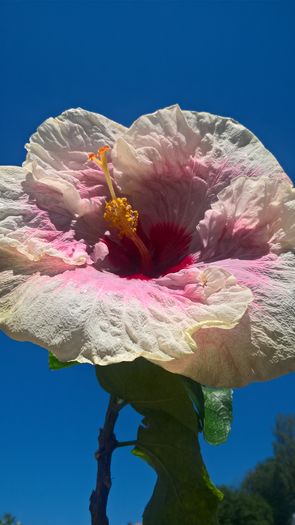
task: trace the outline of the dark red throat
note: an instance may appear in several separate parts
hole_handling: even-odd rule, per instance
[[[131,240],[125,237],[121,240],[111,237],[104,238],[109,250],[109,261],[115,272],[123,277],[133,278],[148,279],[169,273],[178,271],[192,264],[193,258],[189,253],[191,239],[191,235],[186,232],[184,228],[173,223],[161,222],[152,226],[147,236],[139,225],[137,233],[145,244],[150,252],[152,261],[151,269],[148,275],[143,273],[142,268],[140,255],[137,249]]]

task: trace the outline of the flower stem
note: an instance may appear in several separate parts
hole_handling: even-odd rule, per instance
[[[107,410],[103,427],[100,431],[98,440],[99,448],[96,455],[98,470],[97,468],[96,489],[91,493],[89,509],[91,514],[91,525],[109,525],[109,521],[107,515],[107,506],[108,498],[112,483],[111,478],[111,463],[112,453],[118,445],[114,432],[114,428],[120,411],[126,403],[119,399],[112,396],[110,396],[109,404]]]
[[[124,441],[118,442],[116,444],[116,448],[123,447],[134,446],[138,443],[137,442],[136,440],[132,440],[128,441]]]

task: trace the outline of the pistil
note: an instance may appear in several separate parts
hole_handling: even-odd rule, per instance
[[[104,215],[104,219],[114,228],[118,230],[119,238],[121,239],[125,236],[129,238],[134,243],[140,254],[142,262],[142,269],[144,273],[149,273],[151,266],[151,257],[147,247],[137,233],[138,219],[138,211],[133,209],[126,197],[116,197],[111,177],[108,166],[107,157],[107,151],[111,148],[106,145],[98,150],[97,154],[91,153],[88,155],[89,159],[97,163],[103,172],[109,189],[112,200],[106,202]]]

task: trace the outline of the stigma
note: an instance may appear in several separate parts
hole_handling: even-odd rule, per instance
[[[110,149],[110,147],[106,145],[100,148],[99,148],[97,153],[90,153],[88,156],[89,160],[95,161],[103,171],[108,187],[111,196],[111,200],[107,201],[105,206],[104,219],[109,223],[111,227],[117,230],[119,238],[128,237],[136,246],[140,254],[142,262],[142,268],[143,272],[148,273],[151,266],[151,256],[147,248],[142,240],[137,233],[138,220],[139,216],[138,211],[133,209],[126,197],[117,197],[115,193],[111,177],[108,166],[107,153]]]

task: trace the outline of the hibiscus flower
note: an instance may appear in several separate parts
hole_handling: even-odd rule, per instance
[[[100,115],[79,109],[70,110],[43,123],[27,144],[27,157],[22,167],[1,167],[0,172],[0,326],[12,338],[31,341],[49,350],[62,362],[74,361],[102,365],[132,360],[143,357],[175,373],[179,373],[211,386],[240,386],[252,381],[267,380],[295,369],[294,296],[295,194],[290,180],[276,160],[250,131],[234,120],[205,113],[182,111],[177,105],[141,117],[129,129]]]

